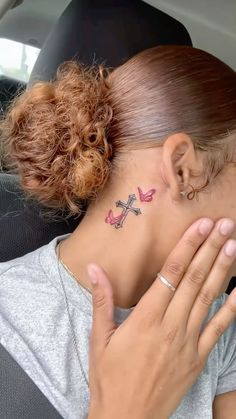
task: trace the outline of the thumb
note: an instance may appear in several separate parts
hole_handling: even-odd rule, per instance
[[[109,343],[111,336],[116,328],[113,317],[114,311],[113,291],[109,280],[104,270],[100,266],[93,264],[89,264],[87,268],[90,281],[92,285],[93,309],[93,323],[90,337],[93,348],[96,352],[101,351],[103,352],[107,344]]]

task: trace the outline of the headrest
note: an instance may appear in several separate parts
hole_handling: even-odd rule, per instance
[[[27,200],[19,184],[19,179],[17,175],[0,173],[0,259],[0,263],[6,261],[19,257],[40,247],[52,240],[54,237],[73,232],[83,217],[72,217],[66,220],[53,221],[44,217],[40,205],[32,200]]]
[[[9,104],[14,97],[18,94],[22,92],[26,87],[26,83],[22,81],[2,75],[1,77],[0,75],[0,114],[5,112]]]
[[[173,18],[140,0],[73,0],[59,19],[46,41],[37,60],[30,79],[29,85],[36,80],[48,80],[54,77],[58,65],[67,59],[77,58],[86,65],[103,62],[109,67],[116,67],[137,53],[145,49],[162,44],[177,44],[192,45],[189,34],[183,25]]]

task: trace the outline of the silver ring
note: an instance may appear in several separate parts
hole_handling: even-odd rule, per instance
[[[176,288],[163,276],[162,276],[159,272],[157,276],[161,281],[161,282],[174,292],[176,291]]]

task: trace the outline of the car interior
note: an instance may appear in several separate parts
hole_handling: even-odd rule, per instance
[[[18,17],[22,35],[17,39],[28,44],[30,38],[24,39],[24,25],[35,25],[36,31],[41,22],[40,36],[36,39],[32,34],[31,45],[40,47],[40,51],[27,82],[4,74],[0,75],[0,110],[3,115],[10,102],[15,96],[38,80],[52,80],[59,64],[66,60],[77,58],[86,65],[105,63],[108,67],[115,68],[136,53],[153,46],[170,44],[195,45],[191,32],[185,25],[180,12],[188,2],[176,1],[181,6],[179,10],[173,7],[173,14],[170,7],[174,2],[146,2],[139,0],[100,0],[44,1],[40,0],[10,1],[5,0],[0,3],[0,37],[10,38],[9,25]],[[56,236],[72,232],[83,217],[63,218],[63,214],[59,214],[58,221],[46,219],[42,215],[43,209],[40,204],[28,199],[21,190],[17,173],[10,172],[4,162],[4,157],[0,155],[0,262],[4,262],[24,255],[48,243]],[[6,350],[0,344],[0,417],[4,419],[59,419],[61,416]],[[36,10],[34,18],[37,14],[37,8],[45,13],[43,21],[26,20],[33,8]],[[233,277],[226,292],[229,293],[235,287],[236,281]]]

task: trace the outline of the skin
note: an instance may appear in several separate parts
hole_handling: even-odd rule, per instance
[[[137,419],[166,419],[170,417],[186,393],[202,370],[213,347],[235,317],[236,311],[236,292],[232,292],[226,302],[201,332],[201,326],[211,304],[216,297],[226,278],[227,270],[235,259],[236,254],[228,254],[228,246],[233,240],[227,241],[229,234],[222,234],[219,227],[221,220],[215,224],[207,219],[201,219],[191,225],[167,259],[160,272],[169,278],[171,282],[177,289],[174,294],[159,281],[155,281],[128,317],[119,328],[114,324],[112,290],[109,280],[100,267],[96,265],[90,265],[88,270],[94,285],[93,290],[93,322],[90,339],[90,370],[89,374],[90,392],[90,410],[89,419],[130,418],[130,414]],[[213,406],[213,417],[219,419],[234,419],[236,404],[236,390],[216,397]]]
[[[212,182],[205,191],[198,194],[198,198],[190,201],[179,193],[184,190],[191,191],[190,184],[197,189],[203,185],[204,162],[201,153],[195,151],[191,140],[186,134],[175,134],[167,139],[162,147],[139,150],[122,154],[116,162],[110,180],[103,191],[90,206],[83,220],[69,238],[63,241],[60,251],[61,258],[78,279],[81,284],[92,291],[87,267],[91,262],[101,266],[106,272],[113,291],[113,300],[115,305],[126,308],[135,305],[145,293],[146,299],[152,289],[151,285],[155,286],[153,310],[142,308],[141,312],[147,322],[149,312],[156,320],[155,311],[159,309],[164,302],[163,296],[159,295],[159,303],[157,303],[158,289],[170,296],[169,291],[158,281],[154,281],[159,271],[171,279],[163,270],[168,257],[190,225],[199,218],[208,217],[217,222],[212,234],[217,236],[219,241],[224,243],[229,238],[236,239],[235,227],[236,213],[236,199],[233,193],[235,181],[235,168],[233,164],[228,164],[217,179]],[[145,192],[151,189],[156,190],[152,200],[148,202],[135,201],[133,206],[140,208],[142,214],[138,216],[129,213],[121,229],[117,229],[104,221],[111,209],[115,217],[120,214],[120,208],[116,208],[116,201],[128,202],[128,195],[135,193],[138,199],[138,186]],[[214,419],[233,419],[235,410],[236,392],[232,391],[215,397],[212,408]],[[94,330],[95,320],[102,319],[108,325],[107,315],[108,305],[99,295],[97,306],[92,309],[97,312],[92,325]],[[210,275],[208,279],[216,279],[215,289],[214,293],[219,295],[225,291],[232,276],[236,274],[236,265],[235,261],[228,272],[228,280],[223,282],[220,290],[218,275]],[[179,301],[170,321],[171,326],[174,318],[181,325],[176,315],[187,305],[193,306],[190,296],[183,293],[185,303]],[[208,251],[202,248],[202,258],[198,262],[201,267],[201,261],[204,269],[209,262]],[[97,327],[99,337],[92,346],[93,350],[100,347],[99,342],[101,338],[102,324]],[[88,419],[99,418],[97,403],[94,416],[92,408]],[[127,343],[134,327],[123,337],[123,343]],[[211,243],[213,251],[219,252],[219,247],[215,248],[214,239]],[[103,364],[99,361],[96,365],[102,366],[102,378],[105,378]],[[111,417],[111,403],[108,407],[107,417]],[[224,234],[220,234],[220,227],[224,221]],[[175,355],[169,358],[173,361],[176,357],[176,348],[172,345]],[[106,330],[105,337],[112,336],[111,330]],[[160,418],[160,400],[158,404],[158,418]],[[105,419],[104,409],[101,409],[101,417]],[[122,399],[123,397],[123,378],[121,378]],[[161,380],[161,374],[157,373],[156,380]],[[230,257],[235,258],[235,248]],[[110,384],[105,390],[105,396],[108,392]],[[187,286],[188,291],[196,288]],[[229,227],[227,233],[225,229],[225,225]],[[93,292],[93,304],[96,299]],[[105,312],[99,316],[99,310]],[[146,410],[142,417],[147,417]],[[113,367],[117,365],[116,357]],[[186,367],[186,357],[183,363]],[[235,245],[234,240],[229,242]],[[142,356],[139,361],[146,358]],[[147,370],[145,366],[145,378]],[[182,396],[177,398],[179,402]],[[155,337],[157,331],[155,326]],[[142,331],[147,329],[142,327]]]
[[[236,220],[236,196],[232,192],[235,186],[236,172],[234,164],[227,164],[221,174],[209,185],[205,191],[198,194],[198,199],[189,200],[179,193],[184,190],[191,192],[191,185],[196,188],[203,185],[204,162],[202,154],[194,149],[191,138],[183,133],[171,135],[161,147],[131,151],[124,153],[117,159],[115,169],[102,193],[91,203],[83,220],[69,238],[63,241],[60,248],[60,257],[82,285],[91,290],[91,285],[87,271],[87,264],[92,263],[100,265],[107,273],[113,289],[114,299],[114,304],[120,307],[127,308],[136,304],[155,280],[157,274],[161,269],[166,259],[186,230],[193,222],[202,217],[208,217],[215,221],[225,218],[231,226],[230,238],[236,239],[234,224]],[[156,191],[151,202],[142,202],[138,200],[132,205],[141,209],[142,214],[138,216],[129,213],[122,228],[118,229],[104,222],[110,208],[116,216],[122,211],[114,205],[118,199],[127,202],[129,194],[135,193],[138,199],[138,186],[145,192],[155,187]],[[225,291],[232,276],[236,274],[235,262],[228,274],[228,282],[222,288],[221,293]]]

